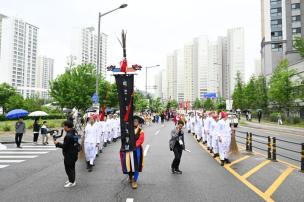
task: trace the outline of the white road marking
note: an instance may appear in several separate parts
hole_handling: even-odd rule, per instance
[[[0,163],[20,163],[26,161],[24,160],[0,160]]]
[[[155,132],[155,135],[158,135],[160,131],[161,130],[159,130]]]
[[[35,155],[30,155],[32,156],[29,155],[27,156],[0,156],[0,159],[21,159],[26,158],[24,159],[31,158],[35,158],[39,156]]]
[[[0,169],[3,168],[10,166],[8,165],[0,165]]]
[[[0,155],[3,154],[46,154],[49,152],[37,152],[39,151],[35,152],[24,152],[20,151],[16,152],[12,151],[13,152],[7,151],[9,152],[5,151],[0,151]]]
[[[135,200],[132,198],[128,198],[127,197],[126,202],[133,202]]]
[[[5,150],[1,150],[4,151],[53,151],[58,150],[56,148],[50,149],[51,148],[43,149],[28,149],[30,148],[21,149],[15,148],[17,149],[9,148]]]
[[[146,145],[144,152],[144,156],[146,156],[149,149],[150,145]]]
[[[39,145],[35,146],[21,146],[24,148],[55,148],[54,144],[52,147],[52,145],[44,146],[43,145],[39,146],[37,146]]]

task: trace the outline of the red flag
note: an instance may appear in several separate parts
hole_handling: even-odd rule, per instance
[[[106,104],[104,102],[104,104],[102,108],[102,113],[100,115],[100,121],[104,121],[106,106]],[[106,103],[106,101],[108,98],[107,94],[106,96],[105,101]]]
[[[121,63],[121,72],[126,72],[127,70],[127,60],[125,57]]]

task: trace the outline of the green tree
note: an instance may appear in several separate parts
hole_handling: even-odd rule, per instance
[[[0,106],[4,107],[3,108],[3,111],[6,112],[7,112],[6,104],[8,103],[10,97],[16,95],[17,93],[15,88],[6,83],[2,83],[1,85],[0,83]]]
[[[226,104],[225,99],[224,99],[221,97],[220,97],[216,99],[215,108],[215,109],[220,110],[225,110],[226,108]]]
[[[159,98],[155,99],[151,99],[150,102],[150,108],[153,112],[157,112],[160,113],[164,108],[162,102],[161,104],[161,99]]]
[[[256,79],[255,85],[256,101],[255,99],[256,104],[255,104],[257,109],[262,109],[266,110],[268,105],[267,87],[266,79],[265,76],[261,75]]]
[[[200,109],[202,107],[202,103],[200,99],[198,98],[197,97],[194,103],[194,109]]]
[[[19,94],[18,93],[14,95],[9,97],[9,98],[6,104],[5,104],[7,111],[14,110],[12,109],[17,109],[24,108],[24,101],[23,97]]]
[[[209,98],[208,97],[206,101],[205,99],[204,105],[204,109],[207,110],[213,110],[215,107],[212,99]]]
[[[295,99],[295,97],[292,92],[293,92],[293,83],[291,79],[292,75],[294,75],[296,71],[288,69],[288,61],[289,60],[285,59],[281,61],[281,62],[276,68],[273,73],[270,79],[268,95],[269,95],[269,100],[275,104],[276,104],[279,109],[286,109],[287,111],[287,116],[289,116],[289,110]]]
[[[256,92],[256,80],[255,76],[252,76],[249,81],[245,86],[244,84],[243,97],[243,103],[246,108],[252,109],[256,109],[256,104],[257,99]]]
[[[294,47],[301,56],[303,59],[304,57],[304,38],[302,37],[296,37],[294,40]]]
[[[232,95],[233,101],[233,106],[235,109],[240,108],[240,109],[244,109],[245,105],[244,107],[244,84],[242,80],[241,81],[241,77],[240,72],[237,72],[236,79],[236,85],[234,91]]]
[[[39,99],[38,96],[34,96],[36,97],[26,98],[24,101],[24,108],[30,112],[37,111],[38,111],[42,110],[43,100]]]
[[[137,112],[140,112],[148,108],[149,103],[148,99],[146,99],[142,93],[138,91],[136,93],[135,91],[134,98],[134,107]]]
[[[96,80],[95,73],[95,67],[89,63],[84,65],[80,65],[71,69],[67,71],[63,74],[50,83],[51,85],[50,95],[52,96],[54,100],[58,102],[61,107],[74,108],[85,111],[89,107],[93,104],[91,98],[95,91]],[[100,83],[103,83],[103,79],[101,76],[99,79]]]

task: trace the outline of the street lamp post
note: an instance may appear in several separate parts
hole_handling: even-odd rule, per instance
[[[147,89],[147,71],[149,68],[158,67],[161,65],[155,65],[153,66],[148,66],[144,68],[146,68],[145,77],[146,79],[145,84],[145,88],[146,96],[148,94]]]
[[[97,44],[98,42],[97,49],[97,58],[96,75],[96,94],[98,97],[98,92],[99,78],[98,80],[99,76],[99,72],[100,60],[100,50],[101,52],[100,47],[100,25],[101,17],[102,17],[115,11],[119,9],[120,9],[124,8],[128,6],[127,4],[123,4],[119,6],[119,7],[102,14],[102,13],[99,12],[98,19],[98,35]]]

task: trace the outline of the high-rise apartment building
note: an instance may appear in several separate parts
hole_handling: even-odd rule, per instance
[[[244,29],[240,27],[238,28],[228,29],[227,36],[227,65],[228,71],[226,76],[228,77],[227,80],[229,82],[227,91],[229,92],[225,93],[229,96],[226,98],[231,98],[234,88],[236,84],[236,79],[235,79],[238,72],[239,72],[242,80],[244,81],[245,79],[245,64],[244,53],[245,55],[244,48]]]
[[[38,56],[37,64],[36,81],[36,87],[39,88],[39,97],[46,99],[49,99],[49,92],[48,92],[50,88],[49,82],[53,80],[54,70],[54,59],[48,58],[44,56]]]
[[[173,54],[168,54],[167,57],[167,77],[166,75],[167,81],[167,90],[169,97],[169,98],[174,99],[178,98],[177,97],[177,70],[176,65],[177,67],[177,61],[176,52],[171,53]]]
[[[304,28],[303,24],[304,20],[304,0],[266,0],[268,1],[261,0],[261,22],[262,28],[261,57],[261,61],[263,74],[267,76],[271,75],[273,71],[283,58],[287,58],[289,60],[289,64],[293,65],[298,62],[301,58],[299,54],[294,51],[293,44],[294,37],[298,36],[303,37],[304,35]]]
[[[17,89],[24,97],[29,97],[35,95],[37,90],[36,85],[37,59],[38,37],[38,27],[30,24],[21,19],[10,17],[3,18],[2,14],[0,26],[2,27],[0,28],[1,38],[1,44],[0,71],[1,71],[0,78],[0,83],[5,82],[11,85]]]
[[[76,65],[83,64],[92,64],[96,66],[97,66],[97,55],[98,41],[98,37],[97,33],[94,32],[94,28],[92,27],[89,27],[85,28],[74,28],[73,35],[72,34],[71,52],[73,57],[75,57],[75,63]],[[99,46],[100,54],[99,61],[100,59],[99,71],[101,75],[106,76],[107,54],[107,35],[103,33],[101,33],[100,38],[100,42]]]
[[[184,45],[183,49],[177,50],[167,56],[167,92],[169,97],[178,101],[178,102],[187,101],[194,102],[196,98],[204,99],[206,93],[216,94],[217,97],[222,97],[226,99],[230,99],[234,89],[236,76],[237,72],[240,72],[242,81],[244,78],[245,73],[244,46],[244,32],[243,28],[235,28],[227,30],[227,36],[223,37],[219,37],[214,41],[209,41],[208,36],[201,36],[193,39],[193,41]]]

